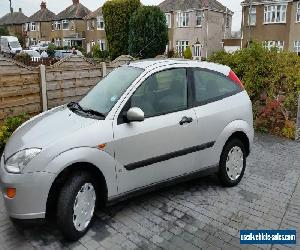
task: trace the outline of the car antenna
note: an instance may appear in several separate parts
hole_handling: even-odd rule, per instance
[[[135,55],[133,56],[135,57],[139,56],[142,57],[142,52],[147,48],[158,39],[156,38],[155,38],[151,41],[145,46]]]

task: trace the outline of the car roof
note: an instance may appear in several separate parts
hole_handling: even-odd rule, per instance
[[[199,68],[211,70],[221,73],[227,76],[229,73],[231,69],[227,66],[219,64],[208,62],[203,62],[190,60],[180,59],[146,59],[148,60],[143,60],[135,61],[130,63],[129,66],[141,68],[145,70],[150,71],[157,68],[164,67],[168,68],[179,66],[177,67],[182,67],[182,66]]]

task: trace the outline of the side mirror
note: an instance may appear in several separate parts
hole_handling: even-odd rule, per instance
[[[144,121],[144,113],[141,109],[136,107],[133,107],[129,109],[126,114],[126,118],[128,122],[139,122]]]

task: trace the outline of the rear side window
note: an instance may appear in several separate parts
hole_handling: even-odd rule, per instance
[[[195,100],[196,104],[201,105],[216,101],[240,92],[242,90],[241,87],[236,84],[231,80],[225,76],[219,73],[211,71],[194,69],[193,72],[194,86],[194,90]]]

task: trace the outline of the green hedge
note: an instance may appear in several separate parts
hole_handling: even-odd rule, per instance
[[[269,132],[290,138],[293,138],[295,134],[297,106],[297,100],[300,93],[300,58],[296,53],[285,51],[281,52],[276,49],[268,50],[258,43],[253,43],[250,48],[243,49],[232,54],[221,51],[216,53],[209,58],[209,61],[229,65],[242,81],[253,103],[255,123],[257,130],[265,132]]]
[[[141,4],[139,0],[110,0],[105,2],[102,9],[105,23],[105,29],[109,47],[109,52],[112,59],[114,59],[120,55],[124,55],[128,53],[129,28],[130,19],[133,13],[139,8]]]
[[[165,52],[166,46],[168,42],[168,29],[166,23],[166,19],[165,14],[161,11],[159,7],[155,6],[142,6],[133,14],[130,20],[129,46],[129,54],[134,57],[147,58],[152,58]]]
[[[27,114],[24,113],[20,115],[15,117],[10,117],[5,119],[2,125],[0,125],[0,153],[3,152],[5,146],[8,140],[12,134],[20,125],[26,121],[29,117]]]

